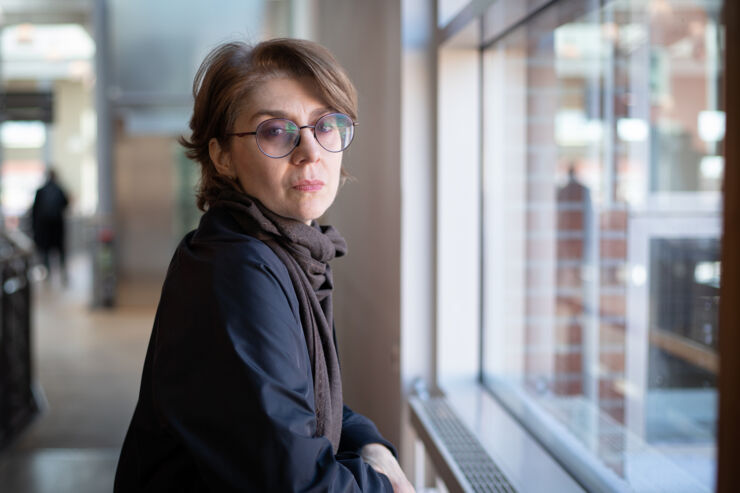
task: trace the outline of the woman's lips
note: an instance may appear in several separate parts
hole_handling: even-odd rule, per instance
[[[322,189],[324,185],[324,182],[320,180],[303,180],[294,184],[292,188],[301,191],[318,191]]]

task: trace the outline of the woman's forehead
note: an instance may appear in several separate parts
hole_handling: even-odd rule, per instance
[[[320,96],[319,87],[309,78],[294,78],[282,77],[270,79],[261,83],[252,90],[243,108],[242,115],[250,119],[264,115],[287,118],[313,116],[318,116],[330,107]]]

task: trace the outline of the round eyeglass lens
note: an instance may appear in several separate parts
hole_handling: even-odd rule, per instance
[[[333,113],[321,117],[316,123],[314,131],[317,140],[322,147],[328,151],[333,152],[340,152],[347,148],[353,139],[354,127],[352,120],[346,115],[339,113]]]
[[[262,152],[271,157],[278,158],[283,157],[291,152],[296,145],[300,135],[300,130],[295,123],[287,119],[275,118],[260,123],[256,131],[257,143]]]

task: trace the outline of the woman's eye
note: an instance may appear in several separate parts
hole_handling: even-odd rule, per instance
[[[284,125],[276,124],[268,125],[263,127],[260,131],[260,135],[264,138],[276,138],[281,137],[286,134],[287,130]]]
[[[326,122],[321,122],[317,127],[317,131],[324,133],[328,133],[336,129],[336,123],[334,122],[328,122],[324,121]]]

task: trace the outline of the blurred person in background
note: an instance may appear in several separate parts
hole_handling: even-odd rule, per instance
[[[43,264],[50,276],[50,254],[52,250],[56,252],[63,281],[67,280],[65,256],[65,230],[64,213],[69,203],[67,195],[58,182],[55,171],[49,167],[47,174],[47,179],[43,186],[37,190],[31,210],[31,222],[34,241],[41,256]]]
[[[342,155],[353,139],[357,112],[356,91],[342,68],[325,48],[306,40],[276,39],[253,46],[230,42],[209,53],[195,77],[191,137],[181,140],[191,158],[202,166],[197,204],[205,212],[197,229],[186,236],[175,252],[164,284],[143,371],[139,400],[121,452],[115,482],[115,492],[153,491],[252,491],[259,492],[330,491],[414,492],[396,460],[396,451],[369,419],[344,406],[332,311],[332,277],[328,262],[346,253],[346,243],[335,228],[316,223],[333,202],[343,178]]]

